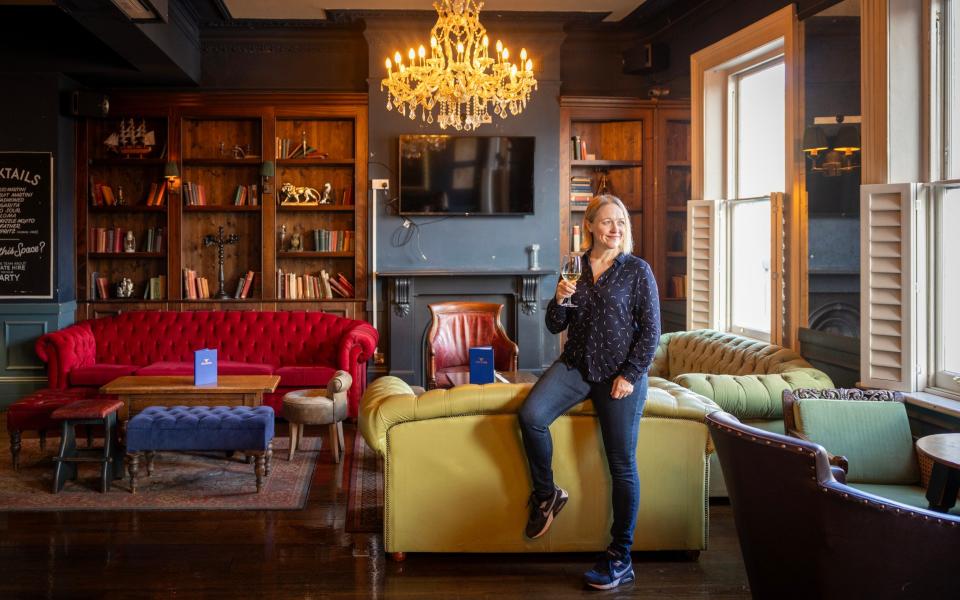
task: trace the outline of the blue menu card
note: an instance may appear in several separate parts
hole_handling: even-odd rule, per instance
[[[217,349],[202,349],[195,351],[194,370],[194,385],[208,385],[217,383]]]
[[[494,382],[494,353],[493,348],[489,346],[483,347],[472,347],[469,349],[470,367],[470,376],[469,380],[471,384],[485,384]]]

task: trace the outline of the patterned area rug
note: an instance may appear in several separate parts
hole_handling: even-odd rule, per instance
[[[145,461],[141,460],[137,493],[129,493],[129,477],[114,481],[106,495],[99,492],[99,464],[80,464],[78,480],[67,482],[60,494],[51,493],[54,468],[51,456],[56,453],[58,438],[51,439],[46,452],[41,453],[36,439],[24,440],[20,457],[22,470],[14,473],[8,454],[0,459],[0,511],[137,510],[258,510],[301,509],[306,502],[322,438],[306,437],[292,462],[287,460],[288,437],[274,439],[274,453],[271,473],[264,481],[263,491],[257,494],[254,465],[245,463],[240,455],[228,459],[224,452],[214,453],[156,453],[153,475],[147,478]]]
[[[354,444],[351,460],[345,531],[355,533],[382,533],[383,527],[384,493],[383,460],[376,452],[368,446],[358,431],[354,438]]]

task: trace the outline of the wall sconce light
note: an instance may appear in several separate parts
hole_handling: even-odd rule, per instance
[[[176,162],[166,162],[164,170],[164,176],[167,182],[169,189],[176,189],[178,181],[180,177],[179,169]]]
[[[803,151],[812,157],[816,157],[820,151],[825,150],[829,148],[826,135],[822,128],[818,126],[809,126],[805,128],[803,139]]]
[[[270,181],[275,175],[275,163],[272,161],[266,161],[261,164],[260,175],[262,179],[262,189],[264,194],[272,194],[271,181]]]

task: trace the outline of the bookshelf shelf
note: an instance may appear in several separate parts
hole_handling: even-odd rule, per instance
[[[337,212],[352,213],[355,209],[355,205],[314,205],[308,206],[286,205],[281,205],[277,207],[277,212]]]
[[[115,252],[111,253],[107,252],[91,252],[88,256],[92,259],[164,259],[168,255],[164,252],[134,252],[130,253],[124,252]]]
[[[80,119],[78,127],[76,233],[78,320],[133,310],[218,310],[313,310],[320,310],[352,318],[364,318],[367,293],[366,263],[367,191],[367,99],[365,94],[325,93],[291,95],[254,93],[216,94],[153,91],[149,92],[118,92],[111,99],[111,119]],[[222,226],[224,235],[237,234],[238,242],[225,247],[224,278],[226,292],[234,296],[240,280],[252,271],[254,276],[246,299],[189,298],[183,272],[192,270],[216,294],[218,268],[217,247],[203,246],[205,236],[216,235]],[[279,270],[299,277],[342,274],[355,293],[350,297],[286,299]],[[121,118],[144,124],[156,137],[155,155],[140,159],[108,155],[102,142],[117,130]],[[335,204],[308,206],[279,206],[279,187],[285,182],[322,191],[329,182]],[[139,249],[147,249],[148,234],[162,236],[163,252],[93,252],[104,247],[103,232],[133,232]],[[164,167],[170,162],[179,166],[181,185],[166,188],[163,206],[145,205],[155,186],[166,183]],[[333,243],[345,239],[353,251],[327,252],[313,250],[315,230],[331,232]],[[108,187],[133,205],[92,206],[92,196]],[[311,151],[330,157],[282,158],[279,150],[294,147],[305,139]],[[132,298],[110,298],[124,277],[135,284]],[[279,243],[299,234],[307,250],[293,253]],[[276,164],[276,176],[263,177],[260,169],[268,160]],[[246,158],[232,158],[234,146],[248,153]],[[187,197],[220,204],[186,204]],[[232,204],[238,196],[245,205]]]
[[[629,168],[640,167],[644,164],[642,160],[601,160],[571,160],[571,167],[584,167],[607,168],[613,169],[620,168]]]
[[[322,258],[353,258],[356,254],[351,251],[333,251],[329,252],[321,251],[285,251],[277,253],[277,259],[299,259]]]
[[[189,205],[182,207],[185,213],[196,212],[200,213],[205,212],[260,212],[262,206],[245,206],[223,205],[203,205],[199,206],[193,205]]]
[[[244,167],[257,166],[261,165],[263,161],[259,156],[255,158],[232,159],[230,158],[199,158],[183,159],[183,165],[188,167],[217,166],[227,166]]]
[[[345,166],[352,166],[356,163],[354,159],[348,159],[340,158],[332,159],[310,158],[288,158],[277,160],[277,165],[281,167],[288,166],[328,166],[332,167]]]
[[[122,205],[120,206],[91,206],[87,209],[92,213],[165,213],[167,210],[167,205],[157,206],[133,205]]]

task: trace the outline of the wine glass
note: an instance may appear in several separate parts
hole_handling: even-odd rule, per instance
[[[561,277],[565,280],[576,285],[582,273],[582,268],[581,255],[577,254],[569,254],[563,261],[561,269]],[[563,299],[560,305],[566,307],[575,307],[570,297]]]

